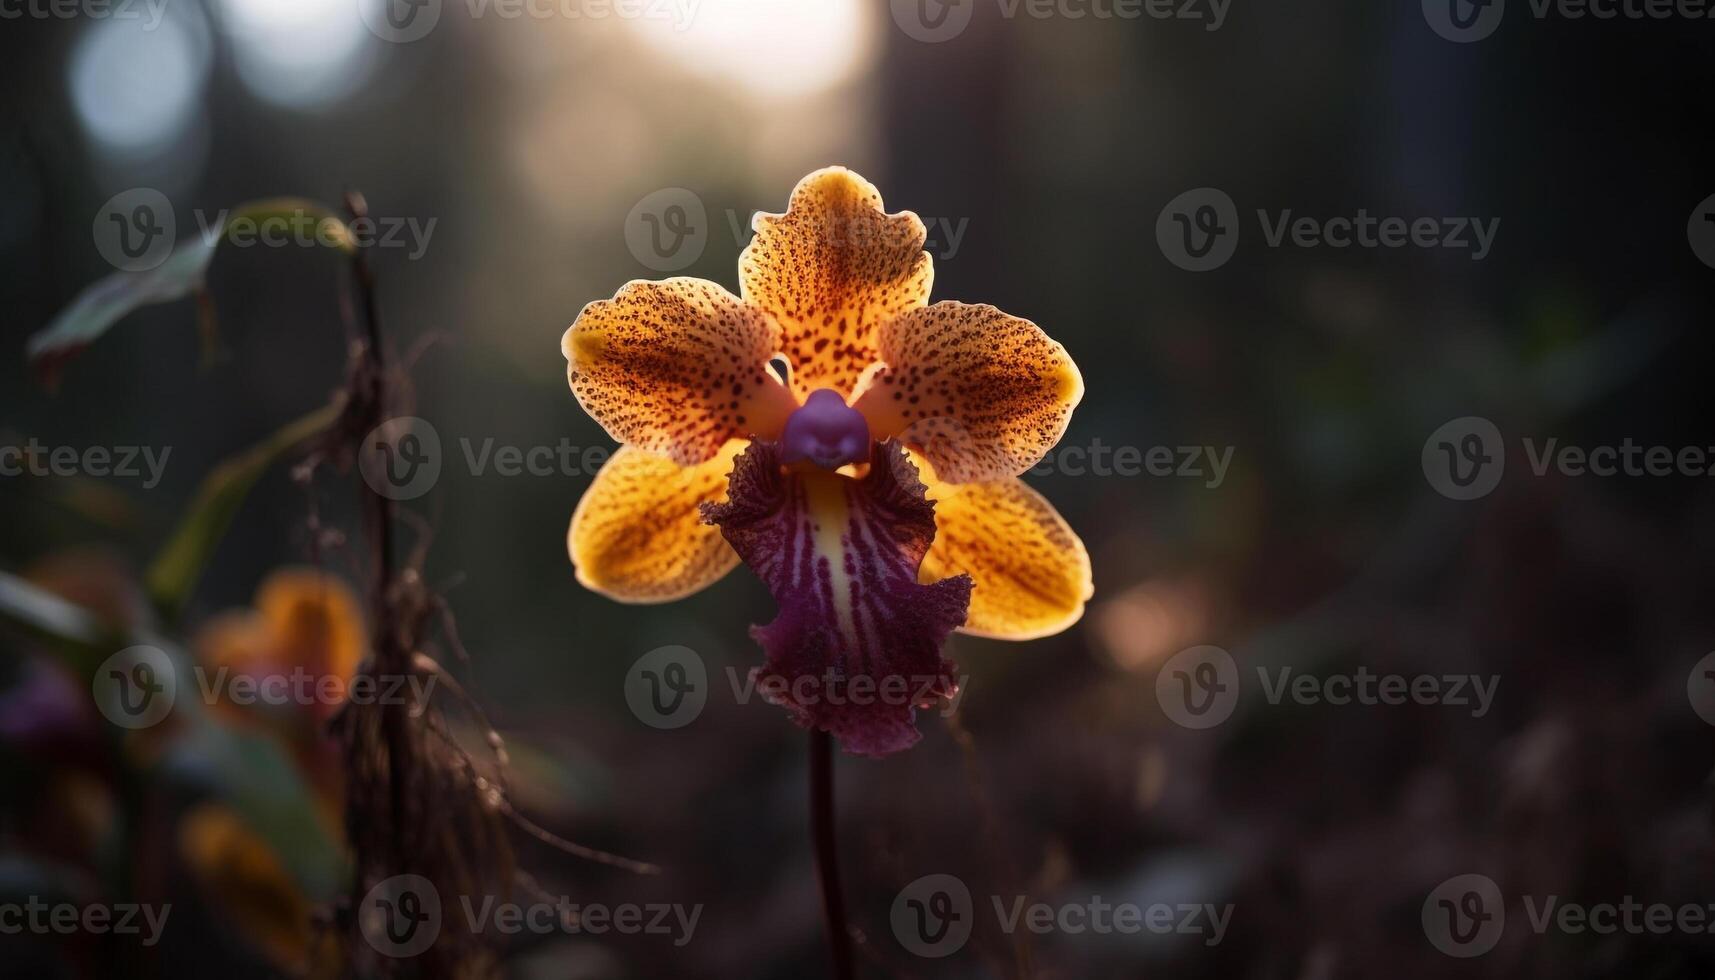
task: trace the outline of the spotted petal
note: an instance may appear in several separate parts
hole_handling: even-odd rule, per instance
[[[795,187],[785,214],[758,214],[752,223],[756,236],[740,257],[741,296],[748,302],[772,314],[784,330],[784,351],[791,365],[793,387],[801,399],[817,388],[832,388],[848,396],[862,373],[876,358],[876,331],[891,317],[927,305],[933,277],[932,261],[923,248],[927,234],[921,220],[910,211],[887,215],[878,189],[860,176],[839,166],[810,173]]]
[[[753,434],[776,436],[794,405],[787,389],[767,370],[768,359],[779,350],[780,328],[765,314],[746,305],[716,284],[683,277],[656,282],[632,281],[609,300],[589,303],[562,339],[570,386],[583,408],[617,441],[667,455],[681,465],[711,460],[729,438]]]
[[[965,619],[972,583],[964,575],[919,585],[918,568],[935,534],[934,510],[904,453],[892,443],[879,447],[865,477],[855,478],[811,467],[783,470],[778,445],[758,442],[737,459],[729,487],[730,503],[704,507],[705,514],[769,588],[780,608],[776,620],[751,632],[765,650],[766,662],[751,675],[764,696],[784,706],[799,725],[831,731],[851,753],[878,757],[907,748],[919,739],[913,707],[934,703],[957,692],[952,665],[940,652],[947,635]]]
[[[855,405],[865,416],[876,439],[895,437],[925,454],[944,481],[958,483],[1003,479],[1019,475],[1035,465],[1059,441],[1083,392],[1082,376],[1066,351],[1033,323],[988,306],[943,301],[885,323],[878,334],[881,363],[867,378]]]
[[[936,537],[920,568],[920,581],[927,582],[954,575],[967,574],[974,582],[968,617],[960,631],[999,639],[1026,640],[1058,633],[1079,620],[1093,591],[1091,564],[1085,545],[1049,502],[1018,478],[955,485],[941,482],[920,457],[913,457],[931,500],[935,501]]]
[[[724,499],[727,475],[746,442],[732,439],[711,460],[685,468],[660,455],[622,446],[599,472],[576,508],[568,534],[568,547],[580,584],[621,601],[640,603],[664,602],[685,597],[721,579],[739,560],[717,530],[702,523],[699,505]]]

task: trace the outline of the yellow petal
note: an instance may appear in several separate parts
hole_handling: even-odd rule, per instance
[[[1082,376],[1066,351],[1033,323],[986,305],[943,302],[906,314],[882,326],[879,339],[882,364],[871,373],[854,404],[865,416],[876,439],[896,437],[929,458],[942,480],[959,484],[1019,476],[1037,463],[1058,442],[1083,394]]]
[[[271,573],[258,588],[256,607],[267,627],[273,646],[272,652],[275,667],[301,666],[314,676],[332,676],[347,682],[353,675],[367,648],[366,630],[358,598],[341,579],[314,568],[284,568]]]
[[[662,456],[622,446],[597,475],[576,508],[568,535],[568,547],[580,584],[621,601],[639,603],[665,602],[685,597],[717,581],[735,566],[739,559],[715,527],[702,523],[699,505],[705,501],[724,501],[733,460],[748,443],[744,440],[729,440],[708,462],[683,467]]]
[[[756,236],[740,257],[741,294],[746,301],[772,314],[784,330],[784,352],[790,362],[792,387],[801,398],[824,386],[849,396],[862,372],[876,359],[876,332],[883,323],[902,312],[926,306],[933,278],[931,258],[923,249],[927,232],[913,212],[885,213],[879,191],[862,177],[840,166],[808,174],[793,191],[786,214],[758,214],[752,223]]]
[[[210,907],[282,969],[295,973],[304,970],[310,958],[312,942],[311,903],[288,873],[273,849],[226,806],[204,803],[186,812],[179,826],[179,846],[186,865],[208,900]]]
[[[632,281],[609,300],[589,303],[562,339],[570,386],[585,411],[617,441],[667,455],[678,464],[697,464],[713,458],[729,438],[751,434],[775,438],[794,405],[787,389],[767,369],[767,362],[780,348],[780,329],[765,313],[750,307],[716,284],[684,277],[655,282]]]
[[[937,481],[933,468],[912,455],[935,503],[936,537],[920,568],[919,581],[926,583],[962,573],[969,574],[975,583],[963,632],[1000,639],[1023,640],[1053,635],[1077,622],[1094,590],[1090,561],[1083,543],[1048,501],[1017,478],[978,483],[950,484]]]

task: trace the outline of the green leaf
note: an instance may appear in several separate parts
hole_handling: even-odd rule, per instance
[[[252,487],[269,467],[300,444],[330,427],[338,418],[342,407],[336,402],[305,415],[284,426],[261,443],[221,463],[205,479],[173,535],[152,561],[145,575],[146,588],[159,607],[170,615],[175,614],[193,589],[206,564]]]
[[[344,870],[339,842],[333,838],[318,811],[318,797],[286,747],[270,735],[225,724],[203,712],[183,728],[163,760],[161,774],[170,782],[200,792],[212,792],[230,805],[254,832],[267,842],[284,861],[296,883],[318,901],[335,897]]]
[[[320,206],[301,199],[283,198],[247,203],[224,218],[217,231],[199,235],[175,249],[161,265],[145,271],[118,271],[87,286],[47,327],[26,340],[26,357],[42,383],[52,388],[64,364],[106,333],[119,320],[142,306],[170,302],[195,293],[200,298],[199,317],[206,354],[212,347],[214,316],[204,288],[207,269],[220,243],[231,240],[235,229],[253,230],[270,222],[315,223],[314,241],[351,255],[355,247],[351,231],[337,216]]]

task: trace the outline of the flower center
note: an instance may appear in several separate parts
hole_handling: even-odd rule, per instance
[[[811,393],[802,406],[793,411],[786,423],[782,437],[783,461],[789,463],[806,460],[826,469],[834,469],[849,463],[867,461],[870,454],[870,436],[867,423],[861,413],[847,405],[839,393],[831,389],[820,389]]]

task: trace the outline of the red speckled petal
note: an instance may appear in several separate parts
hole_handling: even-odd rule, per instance
[[[1066,351],[1033,323],[988,306],[943,301],[885,323],[878,336],[882,363],[868,378],[853,405],[865,415],[875,439],[895,437],[927,456],[942,481],[960,483],[1005,479],[1026,472],[1059,441],[1083,392],[1082,376]]]
[[[779,350],[780,329],[768,315],[749,306],[716,284],[690,278],[675,278],[657,282],[632,281],[609,300],[589,303],[562,339],[570,386],[583,408],[617,441],[664,455],[685,466],[713,459],[729,438],[753,435],[775,438],[795,404],[788,391],[766,368],[768,359]]]
[[[933,281],[932,259],[923,249],[927,233],[920,219],[911,212],[886,214],[879,191],[864,178],[840,166],[808,174],[794,189],[785,214],[758,214],[752,222],[756,237],[740,256],[741,295],[750,303],[772,314],[784,330],[784,351],[792,366],[791,383],[801,399],[817,388],[830,388],[849,396],[860,375],[876,360],[876,332],[883,323],[905,311],[926,306]]]
[[[937,702],[957,692],[953,666],[940,652],[949,633],[965,622],[972,581],[964,575],[919,585],[918,569],[935,536],[934,509],[904,452],[891,443],[878,447],[866,477],[854,478],[821,469],[783,469],[778,445],[756,442],[736,461],[725,504],[704,504],[703,513],[766,584],[780,607],[775,621],[752,629],[767,659],[752,675],[763,695],[785,707],[798,724],[830,731],[849,753],[879,757],[908,748],[919,739],[913,707]]]

